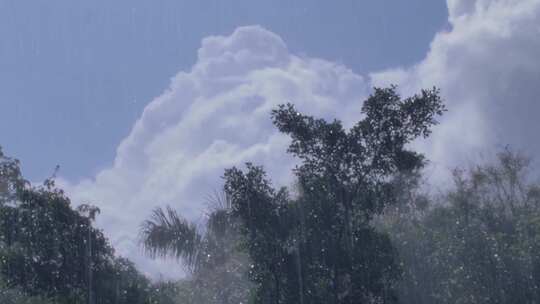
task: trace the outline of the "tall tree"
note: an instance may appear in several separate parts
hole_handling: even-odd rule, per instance
[[[384,89],[375,88],[374,93],[363,103],[362,112],[364,116],[351,130],[345,130],[339,120],[329,122],[299,113],[291,104],[282,105],[272,112],[273,122],[280,131],[291,136],[292,142],[287,151],[300,159],[301,163],[294,171],[298,181],[299,197],[293,199],[285,188],[278,190],[273,189],[262,168],[248,164],[246,173],[234,167],[225,172],[225,191],[231,197],[234,215],[241,219],[247,249],[253,261],[252,277],[257,285],[256,303],[390,303],[396,301],[394,287],[400,272],[395,260],[395,251],[387,236],[374,230],[370,224],[374,215],[380,214],[386,206],[395,202],[392,179],[401,172],[416,170],[424,165],[424,156],[407,149],[407,144],[419,137],[430,135],[430,127],[437,123],[436,117],[444,112],[444,108],[437,89],[424,90],[419,94],[402,100],[394,87]]]

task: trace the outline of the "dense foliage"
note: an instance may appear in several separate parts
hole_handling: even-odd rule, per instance
[[[389,210],[381,220],[381,224],[388,232],[399,251],[405,274],[398,293],[402,303],[540,303],[540,185],[533,183],[527,178],[528,160],[520,155],[506,151],[500,154],[497,163],[477,167],[467,171],[456,170],[454,188],[437,200],[430,199],[413,188],[408,191],[410,195],[401,208]]]
[[[241,219],[247,249],[253,261],[251,276],[257,286],[255,303],[397,303],[394,287],[400,277],[400,270],[396,262],[394,249],[387,235],[376,231],[371,224],[373,217],[395,202],[392,179],[397,174],[418,169],[424,165],[423,156],[406,149],[406,145],[416,138],[429,135],[431,127],[444,109],[437,90],[424,91],[418,95],[403,100],[392,88],[378,89],[364,102],[362,110],[364,118],[349,130],[345,130],[339,121],[328,122],[298,113],[292,105],[283,105],[271,113],[274,123],[280,131],[291,136],[292,140],[289,151],[302,162],[294,171],[298,182],[299,196],[293,199],[286,188],[275,190],[271,185],[262,168],[248,164],[246,172],[233,168],[225,172],[225,190],[231,199],[234,215]]]
[[[38,299],[46,298],[56,303],[124,303],[128,304],[149,303],[155,296],[150,282],[136,270],[133,264],[125,259],[115,257],[112,249],[102,232],[92,226],[92,222],[99,210],[93,206],[83,205],[76,209],[72,208],[69,198],[60,190],[54,187],[54,180],[47,180],[43,186],[33,188],[22,177],[18,161],[4,156],[0,149],[0,271],[2,303],[27,303],[41,303]]]
[[[52,304],[51,301],[40,296],[30,296],[22,291],[20,288],[16,288],[7,286],[3,281],[0,281],[0,303],[5,304]]]

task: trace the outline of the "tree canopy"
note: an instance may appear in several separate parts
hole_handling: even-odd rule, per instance
[[[376,231],[370,224],[373,217],[395,202],[392,179],[399,173],[417,169],[425,165],[423,156],[407,149],[407,144],[416,138],[429,135],[431,126],[437,123],[436,118],[445,110],[437,89],[425,90],[417,95],[403,99],[397,93],[395,87],[377,89],[364,103],[362,109],[363,118],[347,131],[339,120],[329,122],[299,113],[292,104],[282,105],[272,112],[272,119],[277,128],[292,138],[288,151],[301,160],[295,171],[300,195],[293,199],[286,188],[274,189],[262,168],[248,163],[245,172],[236,168],[225,170],[225,190],[232,203],[233,212],[243,223],[242,229],[247,249],[254,263],[251,275],[257,286],[256,303],[370,303],[374,301],[388,303],[397,301],[394,287],[401,274],[396,262],[394,249],[387,235]]]
[[[115,256],[114,251],[102,231],[93,227],[93,221],[99,212],[98,208],[84,204],[74,209],[70,200],[63,191],[55,187],[54,180],[48,178],[42,186],[32,186],[22,177],[19,161],[3,155],[0,148],[0,289],[0,298],[7,303],[45,303],[46,299],[54,303],[87,303],[91,304],[122,303],[136,304],[151,303],[156,296],[150,281],[136,270],[135,266],[129,261]]]

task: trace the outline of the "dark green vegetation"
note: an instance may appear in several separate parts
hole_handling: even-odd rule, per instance
[[[431,127],[444,109],[437,90],[424,91],[419,95],[402,100],[392,88],[376,90],[363,105],[364,118],[349,130],[345,130],[339,121],[328,122],[298,113],[292,105],[282,105],[272,113],[273,122],[279,130],[293,138],[288,151],[300,159],[300,164],[295,170],[297,196],[292,196],[287,188],[273,189],[262,168],[248,164],[245,172],[235,168],[226,170],[224,191],[230,205],[226,208],[212,213],[206,233],[212,235],[213,216],[228,218],[233,232],[239,233],[239,241],[227,242],[238,252],[246,252],[251,260],[247,274],[254,285],[249,300],[254,303],[392,303],[397,301],[396,287],[400,279],[401,269],[397,262],[397,253],[387,234],[377,231],[372,223],[374,217],[381,214],[389,206],[397,204],[395,192],[395,177],[421,168],[425,164],[422,156],[406,149],[406,145],[416,138],[429,135]],[[152,253],[168,253],[184,259],[188,265],[193,265],[194,258],[218,255],[195,230],[194,226],[187,223],[170,210],[166,213],[158,210],[150,221],[146,223],[143,235],[147,249]],[[211,303],[231,303],[217,293]],[[200,278],[196,268],[193,279]],[[181,234],[180,238],[168,237]]]
[[[105,237],[91,225],[99,210],[88,205],[72,209],[68,198],[50,180],[40,187],[31,187],[21,176],[18,162],[0,154],[0,303],[133,303],[248,304],[459,303],[540,303],[540,186],[532,182],[527,170],[530,166],[528,159],[505,149],[494,163],[454,172],[454,186],[437,194],[423,182],[422,169],[427,162],[422,155],[408,149],[410,141],[430,135],[430,129],[445,110],[436,88],[403,100],[392,88],[378,89],[364,102],[362,119],[348,130],[338,121],[326,121],[298,113],[292,105],[282,105],[273,111],[271,117],[276,127],[292,139],[288,152],[298,158],[298,164],[293,171],[296,183],[290,187],[274,188],[262,167],[247,163],[245,169],[233,168],[225,170],[223,194],[214,197],[204,228],[188,221],[172,208],[156,209],[142,227],[140,233],[143,248],[154,258],[171,257],[182,261],[187,277],[177,282],[153,284],[138,272],[129,261],[115,256]]]
[[[0,151],[0,303],[124,303],[128,304],[145,303],[156,303],[152,300],[158,297],[156,290],[148,280],[137,271],[132,263],[125,259],[114,256],[113,250],[101,231],[92,227],[92,221],[99,212],[97,208],[87,205],[83,205],[76,209],[72,208],[69,200],[62,191],[55,188],[53,180],[47,180],[41,187],[32,187],[21,175],[18,161],[7,157]]]
[[[271,114],[277,129],[293,138],[288,151],[300,159],[300,164],[294,169],[299,195],[293,198],[285,188],[277,190],[272,188],[262,168],[248,164],[245,172],[234,168],[225,172],[225,190],[231,199],[233,212],[243,223],[241,232],[245,239],[247,250],[255,265],[250,276],[256,284],[255,303],[393,303],[398,301],[394,288],[400,277],[395,250],[388,236],[375,230],[371,223],[374,216],[381,214],[385,207],[396,204],[393,188],[394,175],[419,169],[424,165],[423,156],[406,149],[406,144],[418,137],[428,135],[437,115],[442,114],[444,108],[436,90],[424,91],[418,96],[402,100],[393,89],[377,89],[364,103],[362,110],[365,117],[349,130],[345,130],[339,121],[328,122],[298,113],[292,105],[281,106]]]
[[[404,267],[404,274],[397,290],[402,303],[540,303],[540,185],[531,182],[528,176],[529,160],[515,153],[505,151],[500,153],[497,162],[464,171],[457,170],[454,175],[455,187],[437,199],[429,199],[414,188],[408,188],[402,204],[386,213],[380,223],[400,253],[400,261]]]

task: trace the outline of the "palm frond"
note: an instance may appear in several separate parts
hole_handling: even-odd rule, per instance
[[[222,209],[218,209],[210,213],[208,217],[207,227],[207,231],[206,233],[214,236],[218,238],[222,238],[229,233],[232,228],[232,224],[233,220],[229,210]]]
[[[192,271],[196,267],[198,258],[200,254],[201,244],[202,237],[197,230],[195,225],[190,223],[178,214],[175,210],[168,206],[165,210],[161,208],[154,209],[152,215],[149,220],[144,221],[141,228],[141,239],[143,247],[146,253],[153,257],[171,257],[182,260]]]
[[[211,194],[207,194],[205,198],[205,204],[207,208],[208,216],[216,210],[230,210],[231,206],[231,201],[229,196],[223,191],[214,190]]]

